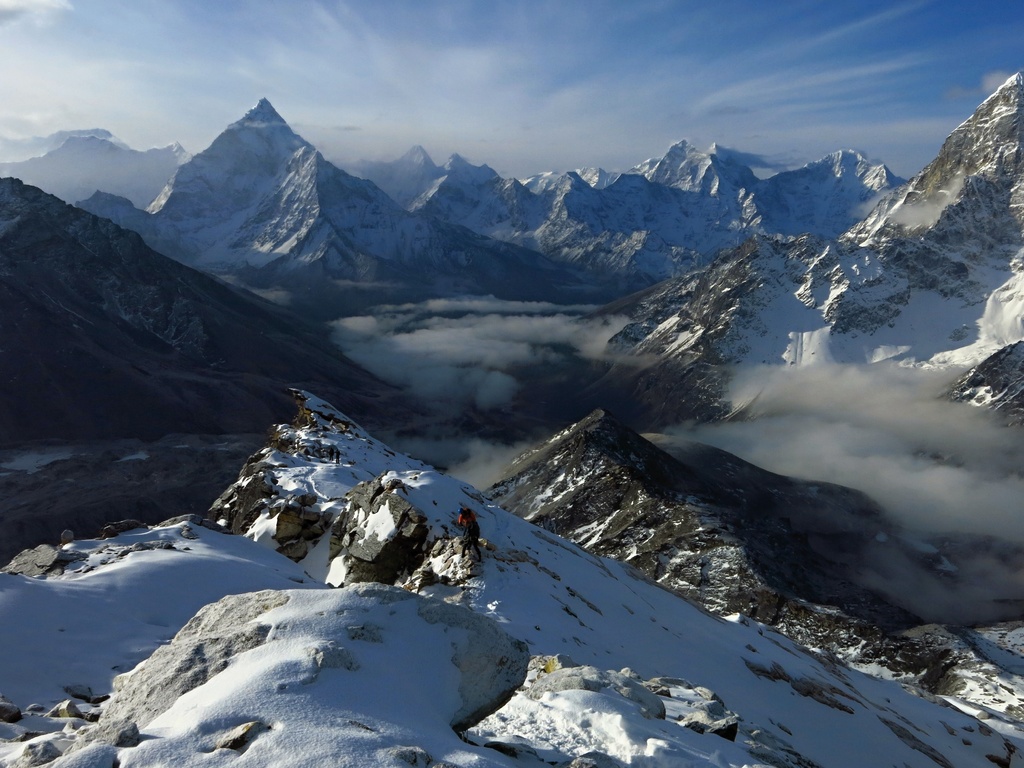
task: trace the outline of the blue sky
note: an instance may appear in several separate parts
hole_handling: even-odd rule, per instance
[[[137,149],[179,141],[193,153],[204,149],[221,130],[265,95],[289,123],[333,160],[390,159],[421,143],[439,163],[454,151],[509,176],[595,165],[621,171],[685,138],[704,149],[713,142],[764,156],[772,163],[798,165],[840,148],[857,148],[907,177],[935,156],[944,138],[1001,82],[1024,66],[1024,5],[1012,0],[813,1],[809,0],[353,0],[338,3],[309,0],[0,0],[0,136],[44,135],[62,129],[104,127]]]

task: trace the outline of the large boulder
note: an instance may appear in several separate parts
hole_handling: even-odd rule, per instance
[[[22,719],[22,714],[19,707],[0,693],[0,722],[9,723],[13,723]]]
[[[57,547],[47,544],[41,544],[32,549],[25,550],[16,555],[0,572],[16,575],[21,575],[33,577],[40,576],[53,576],[62,574],[68,565],[85,559],[85,555],[75,550]]]
[[[427,515],[411,503],[403,493],[404,487],[400,482],[383,475],[371,481],[358,484],[346,494],[347,510],[337,518],[331,530],[331,559],[341,555],[345,558],[346,572],[346,583],[368,582],[394,583],[404,573],[410,573],[421,565],[428,550],[427,541],[430,530]]]
[[[112,734],[136,723],[143,732],[136,748],[122,752],[124,765],[146,765],[152,748],[164,756],[183,750],[227,748],[261,753],[251,759],[264,765],[286,761],[289,734],[313,728],[336,749],[348,738],[371,739],[396,729],[422,730],[424,723],[432,723],[458,746],[457,735],[502,707],[525,681],[529,659],[528,646],[504,632],[494,620],[457,605],[421,596],[396,587],[370,583],[333,590],[267,591],[231,596],[205,607],[168,643],[130,673],[120,676],[100,725]],[[79,741],[82,746],[105,739],[99,726]],[[317,703],[312,707],[296,708],[296,695]]]
[[[103,715],[104,724],[132,722],[141,728],[172,706],[180,696],[204,684],[227,667],[233,657],[265,643],[271,629],[270,625],[256,619],[271,609],[287,602],[287,593],[271,590],[228,596],[203,608],[180,630],[169,644],[158,648],[149,658],[133,671],[115,678],[115,692]]]

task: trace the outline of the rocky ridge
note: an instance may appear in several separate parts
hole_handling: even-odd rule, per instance
[[[607,413],[599,410],[517,458],[486,494],[505,508],[600,555],[630,563],[658,582],[719,615],[743,614],[778,629],[801,644],[826,651],[855,666],[919,684],[933,693],[962,695],[1017,716],[1024,711],[1024,679],[1003,669],[985,652],[982,638],[1011,632],[1018,624],[976,629],[934,626],[859,583],[860,575],[884,562],[914,562],[922,577],[948,581],[947,565],[959,557],[953,548],[925,551],[889,520],[872,500],[856,491],[823,483],[802,482],[765,472],[722,451],[695,442],[666,453]]]
[[[320,329],[287,311],[153,252],[137,235],[11,178],[0,180],[0,323],[3,334],[0,365],[8,373],[0,384],[0,395],[9,406],[0,415],[0,444],[9,445],[54,438],[77,441],[133,437],[152,440],[171,433],[261,432],[264,424],[291,411],[284,385],[318,384],[354,411],[368,416],[390,399],[390,388],[337,352]]]
[[[996,412],[1010,426],[1024,426],[1024,340],[1005,347],[987,358],[966,373],[955,382],[948,395],[954,400],[988,408]]]
[[[884,361],[954,368],[974,366],[993,353],[1024,338],[1018,309],[1024,289],[1024,237],[1017,199],[1024,184],[1024,171],[1017,160],[1024,151],[1019,128],[1024,110],[1024,77],[1011,78],[950,136],[934,162],[878,205],[874,212],[836,241],[805,235],[790,239],[756,236],[733,249],[720,252],[707,266],[608,305],[602,312],[624,314],[633,319],[611,342],[617,351],[634,359],[621,361],[596,388],[633,394],[638,404],[630,420],[650,427],[687,419],[717,419],[741,405],[725,401],[729,365],[873,364]]]
[[[408,206],[463,225],[487,236],[534,248],[554,259],[600,274],[612,274],[637,289],[663,278],[688,272],[722,248],[735,246],[752,234],[796,235],[807,232],[833,238],[861,219],[867,205],[901,182],[883,167],[848,149],[796,170],[782,172],[762,181],[728,151],[713,147],[706,153],[683,141],[672,146],[664,156],[643,162],[624,174],[611,175],[594,169],[582,173],[548,174],[521,182],[502,178],[486,166],[472,166],[461,159],[436,170],[437,175]],[[399,173],[406,163],[404,158],[391,165],[391,173]],[[414,178],[418,164],[408,171]]]

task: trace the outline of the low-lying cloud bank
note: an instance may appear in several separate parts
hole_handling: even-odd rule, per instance
[[[774,472],[810,479],[823,480],[861,489],[871,494],[909,528],[935,533],[982,532],[1024,541],[1024,434],[1001,426],[988,411],[943,399],[942,394],[950,382],[950,373],[879,366],[826,366],[801,369],[757,369],[739,373],[733,388],[735,402],[750,402],[752,421],[707,425],[685,431],[694,439],[713,444]]]
[[[886,593],[924,617],[939,620],[981,621],[1024,612],[1024,432],[1001,426],[989,411],[943,399],[942,395],[951,380],[951,373],[874,365],[747,369],[737,372],[732,392],[735,403],[745,403],[752,420],[669,430],[667,434],[711,444],[779,474],[855,487],[871,495],[924,551],[928,541],[945,541],[961,555],[946,571],[922,571],[920,564],[892,559],[892,548],[879,548],[879,560],[868,564],[861,577],[865,584]],[[971,536],[992,537],[989,546],[962,548]]]
[[[625,318],[581,319],[581,315],[594,307],[582,305],[563,306],[537,302],[510,302],[488,297],[470,297],[455,299],[440,299],[417,304],[383,306],[371,315],[342,318],[333,323],[335,341],[348,356],[388,382],[398,385],[435,410],[446,411],[467,407],[488,410],[510,405],[521,386],[515,372],[530,368],[556,365],[572,358],[597,359],[603,355],[607,340],[626,324]]]
[[[574,398],[575,388],[584,386],[588,365],[605,359],[607,341],[625,325],[628,319],[615,317],[592,319],[584,316],[596,308],[590,305],[560,305],[544,302],[512,302],[485,295],[430,300],[418,304],[381,305],[371,314],[342,318],[332,323],[335,342],[348,356],[389,383],[401,387],[421,403],[434,418],[424,426],[386,436],[389,443],[483,489],[499,478],[501,470],[518,454],[553,431],[544,414],[554,411],[561,419],[561,404]]]

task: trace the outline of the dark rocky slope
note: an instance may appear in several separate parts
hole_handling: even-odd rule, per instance
[[[770,473],[721,450],[693,442],[665,452],[604,411],[597,411],[519,457],[487,494],[505,508],[596,553],[630,563],[661,584],[722,615],[741,613],[773,626],[807,646],[837,654],[849,662],[916,680],[934,692],[954,692],[966,685],[962,677],[987,668],[981,644],[953,630],[928,623],[865,584],[863,574],[897,564],[921,578],[950,579],[949,562],[970,554],[971,541],[948,542],[930,550],[914,544],[865,494],[841,486],[800,481]]]
[[[371,424],[394,405],[390,388],[340,354],[321,330],[292,313],[218,281],[154,252],[136,235],[13,179],[0,180],[0,350],[0,446],[51,438],[73,440],[133,437],[150,440],[172,432],[204,434],[258,432],[292,410],[285,385],[316,386]]]

